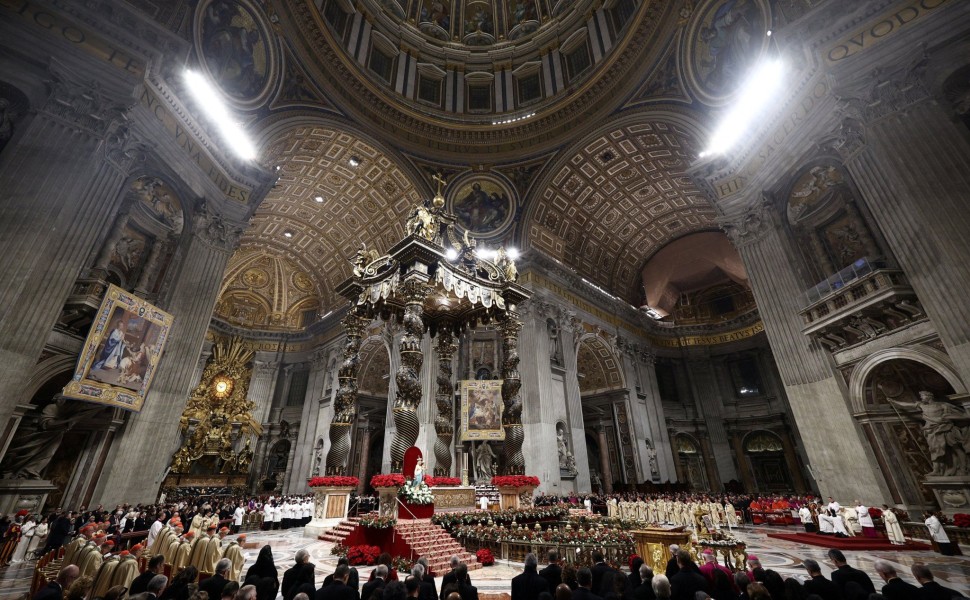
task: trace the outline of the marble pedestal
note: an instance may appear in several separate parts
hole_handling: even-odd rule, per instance
[[[339,487],[314,487],[314,511],[313,518],[304,528],[304,537],[316,538],[329,528],[334,526],[347,518],[349,507],[350,494],[356,488],[349,486]]]
[[[47,496],[59,488],[49,480],[33,480],[11,479],[9,480],[0,480],[0,513],[7,514],[13,514],[23,509],[35,514],[40,513],[42,508],[52,509],[58,507],[45,507]]]
[[[970,476],[938,476],[928,475],[925,481],[925,485],[932,490],[943,513],[951,519],[955,513],[970,513]]]

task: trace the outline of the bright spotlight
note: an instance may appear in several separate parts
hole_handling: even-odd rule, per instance
[[[515,260],[519,258],[520,254],[519,250],[516,248],[510,248],[507,250],[507,254],[511,259]]]
[[[239,157],[247,161],[255,159],[257,155],[255,148],[242,128],[232,117],[220,94],[207,80],[204,76],[191,70],[186,70],[183,75],[189,90],[197,104],[210,119],[215,122],[225,140]]]
[[[447,259],[450,261],[455,261],[458,257],[458,253],[454,248],[450,248],[448,249],[447,249],[445,254]]]
[[[732,148],[748,130],[756,118],[760,117],[763,110],[773,98],[783,82],[784,66],[780,59],[762,61],[751,73],[744,83],[741,94],[733,106],[727,113],[716,130],[706,150],[699,155],[703,157],[713,154],[721,154]]]

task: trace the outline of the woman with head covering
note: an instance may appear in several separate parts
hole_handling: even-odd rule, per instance
[[[194,593],[198,587],[195,582],[198,575],[198,571],[196,567],[189,565],[173,578],[170,584],[163,592],[158,600],[188,600]]]
[[[258,555],[256,562],[249,569],[246,574],[244,585],[252,585],[256,586],[259,600],[263,600],[264,596],[268,596],[270,600],[274,600],[279,590],[280,584],[278,577],[278,572],[273,557],[271,546],[267,544],[263,546]],[[273,595],[268,595],[271,590]]]

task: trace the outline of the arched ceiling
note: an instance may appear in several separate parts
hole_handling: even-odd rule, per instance
[[[250,246],[238,250],[229,261],[214,313],[232,324],[261,329],[299,329],[303,327],[303,312],[316,311],[319,307],[319,291],[318,282],[293,260],[269,253],[267,249]]]
[[[351,274],[350,261],[362,243],[382,253],[403,237],[405,216],[423,197],[410,177],[385,151],[354,133],[321,124],[293,127],[269,144],[265,152],[268,163],[279,166],[280,180],[256,211],[236,254],[263,250],[284,256],[303,266],[317,283],[323,313],[342,304],[333,290]]]
[[[624,382],[619,361],[615,355],[601,339],[594,337],[589,337],[582,340],[577,351],[577,371],[580,376],[579,386],[581,394],[588,395],[623,388]]]
[[[523,247],[540,251],[575,269],[583,277],[636,305],[642,300],[639,273],[645,260],[667,243],[686,234],[716,227],[714,208],[687,176],[686,170],[698,153],[699,141],[686,127],[647,114],[641,118],[607,127],[587,138],[558,160],[535,196],[531,199],[523,235]]]

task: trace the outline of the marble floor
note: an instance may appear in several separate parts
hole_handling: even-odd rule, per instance
[[[873,568],[874,560],[883,559],[895,565],[903,579],[915,583],[910,574],[910,565],[923,562],[929,565],[941,584],[970,595],[970,557],[945,557],[930,551],[910,552],[877,551],[873,552],[845,552],[850,564],[868,572],[879,589],[879,579]],[[805,558],[816,559],[822,566],[824,575],[828,577],[833,567],[828,559],[824,548],[768,538],[766,532],[780,529],[755,527],[736,531],[737,536],[747,542],[749,553],[759,556],[764,567],[776,570],[784,577],[805,577],[801,562]],[[287,531],[265,532],[249,532],[247,541],[258,543],[257,548],[246,550],[247,567],[254,562],[260,547],[270,543],[280,574],[292,565],[295,552],[304,547],[311,555],[311,561],[315,564],[318,584],[335,569],[337,558],[331,554],[332,543],[302,537],[300,529]],[[510,579],[521,572],[521,565],[498,560],[494,566],[476,570],[470,573],[474,585],[478,587],[480,595],[486,594],[494,598],[510,593]],[[0,599],[24,598],[32,575],[32,565],[0,568]],[[361,580],[366,580],[371,567],[359,568]]]

